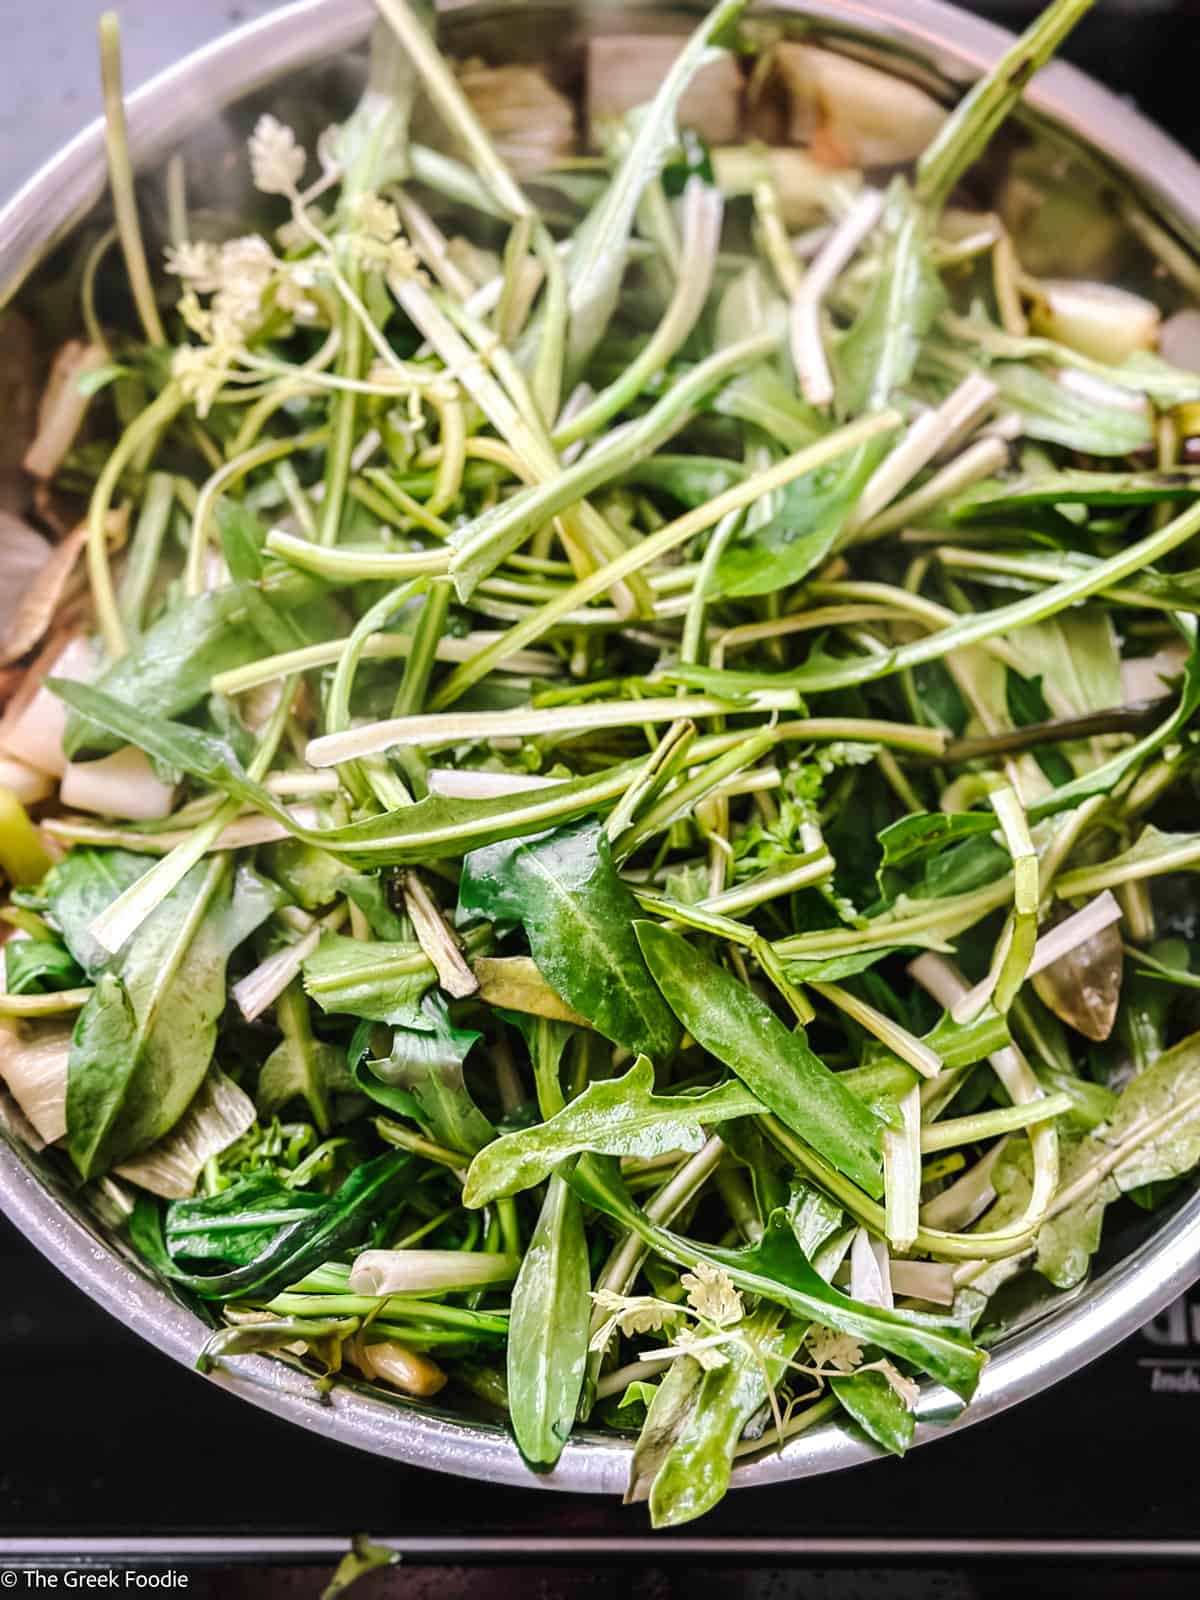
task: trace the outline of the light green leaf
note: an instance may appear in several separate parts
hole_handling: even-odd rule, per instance
[[[698,1094],[655,1095],[653,1064],[643,1055],[622,1078],[593,1083],[547,1122],[506,1134],[479,1152],[471,1165],[464,1190],[464,1203],[475,1208],[536,1185],[565,1160],[586,1150],[605,1155],[651,1158],[676,1150],[695,1152],[704,1144],[704,1129],[727,1119],[761,1113],[764,1107],[736,1080]]]

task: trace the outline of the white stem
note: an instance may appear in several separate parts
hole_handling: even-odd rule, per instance
[[[861,194],[835,228],[815,258],[791,303],[791,353],[800,389],[809,404],[825,408],[833,402],[835,391],[821,334],[820,313],[825,296],[878,223],[883,211],[884,197],[879,191],[869,190]]]

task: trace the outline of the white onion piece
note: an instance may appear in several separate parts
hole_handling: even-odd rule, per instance
[[[1041,281],[1030,311],[1030,325],[1034,331],[1107,365],[1119,365],[1139,350],[1151,349],[1157,344],[1161,319],[1158,308],[1148,300],[1108,283],[1050,279]]]
[[[520,1265],[520,1256],[495,1252],[440,1250],[401,1249],[397,1250],[366,1250],[357,1257],[350,1271],[349,1290],[354,1295],[386,1297],[391,1295],[435,1292],[510,1282],[515,1278]]]
[[[586,94],[588,123],[595,141],[603,126],[653,99],[685,44],[683,36],[636,34],[597,35],[587,42]],[[728,53],[715,56],[694,75],[679,104],[678,125],[699,132],[709,143],[730,144],[738,138],[741,104],[741,78],[736,59]]]
[[[852,1298],[864,1304],[890,1309],[895,1306],[890,1274],[890,1260],[887,1249],[882,1241],[873,1239],[865,1229],[860,1227],[855,1233],[850,1252],[850,1293]]]
[[[47,798],[53,793],[54,785],[49,775],[16,759],[0,755],[0,788],[8,788],[24,806],[29,806]]]
[[[834,52],[804,44],[783,43],[772,52],[771,85],[782,84],[787,100],[785,142],[808,143],[827,165],[852,168],[896,165],[914,159],[925,150],[942,127],[946,113],[926,92],[893,75]]]
[[[164,783],[158,778],[148,757],[136,747],[128,746],[110,755],[89,762],[71,762],[66,767],[61,780],[60,793],[64,805],[86,812],[133,821],[160,820],[170,815],[175,800],[176,787]]]
[[[26,1033],[18,1027],[7,1024],[0,1029],[0,1075],[25,1116],[46,1144],[53,1144],[65,1136],[67,1077],[72,1026],[59,1024],[44,1026]]]
[[[481,799],[505,796],[552,786],[565,780],[527,775],[485,771],[442,769],[430,769],[427,779],[431,793],[447,798]]]
[[[1162,327],[1159,340],[1159,351],[1163,358],[1175,366],[1188,371],[1200,373],[1200,310],[1189,308],[1176,313],[1165,321]]]
[[[963,1232],[988,1209],[997,1197],[997,1192],[991,1180],[993,1171],[1007,1142],[1006,1137],[993,1145],[984,1156],[950,1185],[922,1207],[920,1217],[923,1226],[948,1231]]]
[[[1186,661],[1186,650],[1181,646],[1171,645],[1150,656],[1123,660],[1121,666],[1122,695],[1127,704],[1163,697],[1169,690],[1171,681],[1182,675]]]
[[[131,1161],[124,1162],[115,1169],[120,1176],[146,1190],[167,1199],[191,1198],[201,1173],[208,1160],[219,1155],[252,1127],[256,1117],[255,1106],[243,1090],[214,1065],[190,1104],[183,1118],[169,1134]]]
[[[54,358],[39,409],[38,430],[24,457],[24,470],[34,477],[45,480],[52,478],[72,445],[92,398],[79,389],[79,379],[103,367],[110,357],[102,347],[71,339],[61,346]]]
[[[61,777],[68,764],[62,747],[67,718],[67,705],[40,682],[32,697],[5,728],[0,743],[3,752],[56,777]],[[84,682],[90,677],[95,665],[92,649],[88,640],[78,635],[71,638],[49,664],[46,675]]]
[[[946,1263],[891,1259],[890,1265],[891,1284],[894,1294],[948,1306],[953,1305],[955,1297],[954,1268]]]

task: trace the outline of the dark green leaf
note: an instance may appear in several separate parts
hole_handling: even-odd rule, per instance
[[[555,1465],[570,1434],[581,1395],[586,1368],[591,1311],[591,1274],[580,1200],[557,1173],[550,1180],[538,1220],[513,1288],[507,1346],[507,1382],[510,1416],[519,1448],[530,1465],[547,1470]]]
[[[164,1242],[171,1259],[177,1263],[206,1261],[231,1266],[245,1266],[262,1254],[284,1229],[304,1220],[328,1203],[325,1196],[288,1188],[267,1172],[255,1172],[215,1195],[171,1202],[166,1211]]]
[[[369,1062],[370,1073],[387,1088],[405,1092],[415,1103],[419,1119],[438,1142],[470,1155],[495,1139],[493,1128],[474,1103],[465,1084],[463,1064],[480,1034],[459,1028],[451,1022],[444,998],[436,991],[423,1000],[418,1021],[421,1032],[410,1026],[396,1027],[390,1057]],[[360,1079],[367,1092],[372,1092],[364,1080]]]
[[[76,987],[83,983],[83,973],[66,947],[56,940],[30,939],[10,939],[5,945],[6,992],[12,995],[39,994]]]
[[[791,1358],[802,1339],[805,1325],[788,1318],[780,1328],[778,1310],[771,1308],[749,1319],[746,1342],[732,1342],[723,1348],[728,1357],[724,1365],[704,1373],[697,1403],[688,1410],[655,1475],[648,1500],[654,1528],[676,1526],[697,1519],[716,1505],[728,1488],[735,1450],[746,1424],[768,1400],[768,1382],[778,1384],[786,1372],[785,1362]]]
[[[164,1245],[160,1207],[148,1196],[140,1194],[129,1225],[132,1242],[157,1271],[204,1299],[225,1300],[251,1297],[265,1301],[299,1280],[314,1267],[343,1254],[363,1241],[376,1219],[387,1214],[405,1195],[411,1186],[410,1157],[403,1152],[389,1152],[357,1167],[332,1197],[283,1226],[253,1260],[230,1271],[211,1276],[191,1275],[176,1267]]]
[[[588,1156],[581,1159],[569,1179],[585,1203],[601,1210],[637,1234],[649,1248],[675,1264],[693,1269],[699,1260],[723,1267],[739,1290],[776,1302],[806,1321],[816,1321],[868,1344],[874,1344],[936,1378],[965,1400],[970,1400],[982,1371],[983,1357],[953,1319],[909,1311],[887,1311],[858,1303],[831,1287],[816,1273],[799,1248],[786,1212],[773,1213],[760,1243],[741,1250],[696,1243],[652,1222],[631,1200],[612,1161]]]
[[[646,970],[633,929],[638,906],[612,865],[607,837],[593,819],[547,833],[474,851],[466,859],[460,884],[460,908],[502,922],[523,924],[538,968],[559,997],[614,1043],[658,1061],[671,1057],[679,1042],[679,1028]]]
[[[867,1371],[830,1379],[830,1387],[840,1404],[868,1435],[874,1441],[892,1454],[903,1456],[911,1444],[915,1426],[914,1414],[880,1371]]]
[[[809,1048],[802,1029],[790,1033],[765,1003],[722,968],[700,955],[682,936],[644,921],[637,923],[637,935],[648,966],[673,1011],[696,1041],[737,1075],[755,1097],[838,1168],[874,1196],[882,1194],[880,1139],[881,1120],[837,1080]]]
[[[799,582],[823,562],[833,550],[847,518],[880,457],[879,448],[871,446],[853,453],[847,460],[794,481],[782,494],[782,505],[768,521],[728,547],[721,559],[710,590],[713,594],[736,597],[774,593]]]

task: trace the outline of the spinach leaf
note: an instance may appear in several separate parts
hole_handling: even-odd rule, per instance
[[[370,1020],[415,1029],[430,1027],[419,1006],[423,995],[436,981],[436,973],[418,945],[362,941],[326,932],[314,954],[303,965],[303,979],[306,992],[326,1013],[346,1013]]]
[[[66,947],[54,939],[31,939],[8,940],[4,947],[6,990],[11,995],[46,993],[75,987],[83,983],[83,973]]]
[[[153,863],[152,858],[126,851],[74,848],[50,870],[44,885],[50,916],[75,960],[90,979],[112,963],[111,953],[94,939],[89,931],[91,923],[123,892],[141,877]]]
[[[915,1428],[915,1416],[881,1371],[865,1371],[830,1379],[830,1388],[844,1409],[873,1441],[892,1454],[903,1456],[911,1444]]]
[[[607,837],[596,821],[588,820],[550,832],[473,851],[466,857],[460,887],[460,909],[503,922],[521,922],[537,966],[556,993],[605,1037],[630,1050],[661,1062],[673,1054],[681,1037],[675,1019],[649,975],[634,932],[637,904],[612,865]]]
[[[408,1026],[396,1027],[390,1057],[369,1062],[369,1070],[384,1088],[410,1095],[418,1118],[438,1142],[470,1155],[495,1138],[493,1128],[474,1103],[466,1086],[462,1064],[481,1034],[454,1026],[441,992],[433,992],[424,999],[418,1018],[422,1032]],[[360,1084],[371,1094],[369,1083],[360,1078]]]
[[[571,1433],[586,1371],[591,1311],[591,1272],[581,1202],[560,1174],[551,1176],[539,1217],[513,1288],[507,1344],[507,1385],[510,1416],[519,1448],[530,1465],[545,1469],[555,1465]]]
[[[227,1300],[250,1297],[265,1301],[296,1282],[314,1267],[350,1250],[366,1239],[373,1224],[403,1199],[411,1184],[410,1157],[404,1152],[388,1152],[355,1168],[333,1195],[284,1224],[249,1262],[213,1276],[188,1274],[175,1264],[164,1245],[162,1214],[155,1200],[140,1194],[129,1223],[133,1244],[160,1274],[174,1281],[202,1299]],[[174,1202],[200,1206],[206,1202]]]
[[[476,1208],[538,1184],[562,1162],[584,1151],[614,1156],[654,1157],[673,1150],[698,1151],[705,1141],[704,1129],[728,1118],[759,1114],[764,1108],[740,1082],[733,1081],[698,1094],[655,1095],[653,1064],[643,1055],[622,1078],[592,1083],[563,1109],[542,1124],[508,1133],[479,1151],[471,1165],[463,1193],[464,1204]]]
[[[260,1171],[247,1176],[215,1195],[170,1202],[165,1213],[164,1242],[171,1259],[177,1263],[206,1261],[241,1267],[255,1260],[283,1231],[328,1204],[325,1196],[286,1187],[271,1173]]]
[[[680,935],[643,920],[636,925],[637,936],[651,973],[681,1023],[700,1045],[736,1074],[755,1097],[838,1168],[876,1198],[882,1193],[881,1119],[840,1082],[809,1048],[802,1029],[790,1032],[763,1001],[726,971],[701,955]]]
[[[102,973],[75,1026],[69,1059],[67,1097],[67,1148],[82,1176],[89,1179],[159,1140],[181,1118],[208,1071],[226,998],[225,968],[229,955],[280,905],[280,892],[243,866],[232,881],[226,861],[217,858],[194,867],[144,923],[111,968]]]

